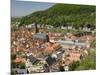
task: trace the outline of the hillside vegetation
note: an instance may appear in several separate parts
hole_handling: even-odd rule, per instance
[[[61,26],[67,26],[72,25],[74,27],[78,28],[79,26],[84,27],[82,26],[86,26],[90,27],[95,28],[95,16],[96,18],[95,14],[96,10],[95,11],[96,6],[83,5],[79,5],[65,4],[56,4],[50,8],[43,11],[38,11],[26,16],[22,17],[20,21],[20,26],[22,25],[26,25],[34,23],[44,25],[52,25],[56,27]]]

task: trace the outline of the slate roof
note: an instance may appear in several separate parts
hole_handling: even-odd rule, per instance
[[[51,57],[52,56],[48,56],[46,59],[46,63],[47,61],[48,65],[52,65],[55,61],[56,63],[56,59]]]
[[[31,55],[26,58],[29,59],[32,64],[33,64],[37,61],[39,60],[37,59]]]
[[[33,40],[38,39],[42,39],[47,41],[48,43],[49,39],[48,35],[47,35],[44,33],[38,32],[40,33],[35,33],[37,34],[33,35]]]

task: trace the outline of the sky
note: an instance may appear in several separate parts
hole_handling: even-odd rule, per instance
[[[11,16],[14,17],[18,17],[27,15],[33,12],[34,12],[47,9],[48,8],[49,8],[55,4],[53,3],[49,3],[37,2],[33,2],[29,1],[31,2],[27,1],[23,1],[11,0]]]

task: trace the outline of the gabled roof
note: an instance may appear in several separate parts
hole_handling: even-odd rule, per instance
[[[26,58],[29,59],[32,64],[33,64],[39,59],[37,59],[31,55]]]
[[[56,63],[56,59],[51,57],[52,56],[48,56],[46,59],[46,63],[47,61],[48,65],[52,65],[55,61]]]
[[[47,35],[44,33],[38,32],[40,33],[35,33],[37,34],[33,35],[33,40],[36,39],[41,39],[49,41],[49,39],[48,35]]]

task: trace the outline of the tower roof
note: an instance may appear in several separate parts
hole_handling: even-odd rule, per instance
[[[33,40],[37,39],[41,39],[44,40],[49,41],[49,38],[47,34],[39,32],[40,33],[35,33],[37,34],[33,35]]]

